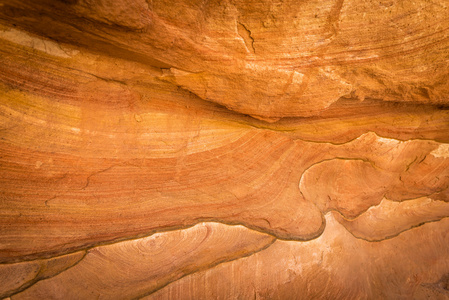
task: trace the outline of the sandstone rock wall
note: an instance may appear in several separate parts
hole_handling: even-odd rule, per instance
[[[0,298],[29,299],[449,299],[449,4],[442,0],[396,1],[333,0],[329,1],[272,1],[40,0],[7,0],[0,2]]]

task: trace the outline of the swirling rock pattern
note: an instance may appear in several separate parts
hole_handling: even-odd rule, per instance
[[[445,219],[437,223],[428,223],[405,232],[397,237],[379,242],[371,242],[356,238],[334,219],[330,213],[326,215],[327,225],[322,235],[316,239],[305,243],[278,240],[269,248],[252,256],[219,265],[208,270],[199,272],[185,277],[143,299],[250,299],[417,299],[446,299],[448,292],[447,288],[448,250],[447,244],[449,220]]]
[[[82,260],[85,254],[85,251],[81,251],[59,257],[55,257],[48,259],[37,260],[10,264],[4,264],[0,265],[0,277],[2,284],[0,291],[0,297],[13,294],[21,291],[41,280],[52,277],[60,273],[73,266]]]
[[[57,276],[37,284],[23,292],[12,296],[12,299],[47,298],[57,298],[63,295],[65,299],[95,298],[106,299],[121,299],[126,298],[133,299],[150,293],[184,276],[221,263],[250,255],[266,248],[274,242],[274,238],[264,234],[248,230],[241,226],[230,226],[214,223],[202,223],[188,229],[164,233],[157,233],[149,237],[102,246],[91,249],[80,263]],[[102,273],[100,281],[97,277]]]
[[[7,0],[0,4],[0,274],[0,296],[15,299],[287,299],[407,299],[448,298],[449,250],[448,230],[449,204],[449,71],[448,6],[444,1],[372,2],[358,0],[306,1],[189,1],[99,0]]]

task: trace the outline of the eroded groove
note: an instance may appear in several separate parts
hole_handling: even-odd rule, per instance
[[[256,51],[255,49],[254,42],[255,42],[250,30],[242,23],[241,22],[237,22],[237,29],[238,33],[242,38],[243,39],[245,44],[248,51],[254,53],[254,55]]]

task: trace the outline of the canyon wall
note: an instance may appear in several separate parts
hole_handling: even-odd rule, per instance
[[[5,0],[0,3],[0,299],[445,299],[449,299],[449,5],[445,0],[389,1],[342,0],[306,1],[237,0],[173,1],[139,0]]]

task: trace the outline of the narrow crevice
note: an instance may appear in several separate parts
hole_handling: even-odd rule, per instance
[[[237,31],[238,33],[244,41],[245,44],[248,51],[253,53],[255,54],[256,53],[254,43],[255,42],[251,32],[243,23],[239,22],[237,22]]]

